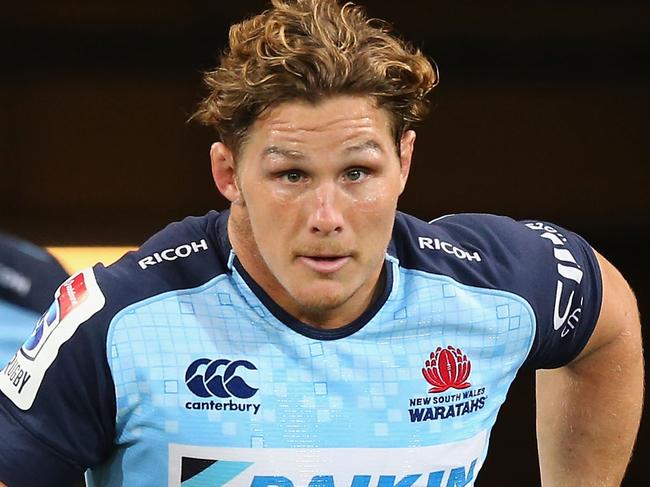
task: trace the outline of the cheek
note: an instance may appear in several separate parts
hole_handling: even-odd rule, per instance
[[[398,196],[389,191],[383,191],[384,187],[382,190],[367,194],[355,200],[355,204],[351,206],[350,216],[356,229],[355,233],[364,247],[368,250],[375,249],[379,253],[383,254],[390,238],[394,222],[397,199]]]
[[[272,223],[282,224],[281,220],[284,215],[293,214],[301,205],[301,194],[295,190],[279,184],[275,184],[271,182],[259,182],[248,188],[247,194],[249,203],[249,213],[262,215],[272,215]]]
[[[369,217],[382,219],[384,216],[391,214],[391,219],[396,206],[397,199],[388,194],[373,194],[371,195],[365,195],[364,197],[355,199],[353,206],[354,211],[363,213]]]
[[[291,248],[291,239],[298,233],[295,226],[298,219],[295,214],[296,204],[290,204],[289,199],[281,191],[273,190],[262,184],[256,184],[248,187],[245,194],[246,210],[249,221],[252,237],[260,254],[269,266],[279,260],[284,260],[287,249]]]
[[[269,227],[277,227],[279,231],[290,219],[285,217],[291,212],[290,198],[286,191],[279,190],[276,186],[257,181],[256,183],[247,185],[242,194],[246,203],[246,208],[253,227],[261,229]]]
[[[265,193],[274,205],[282,207],[286,209],[290,208],[292,204],[294,207],[296,203],[300,198],[301,194],[297,189],[278,184],[271,184],[268,188],[264,188]]]
[[[375,181],[358,193],[354,195],[353,204],[354,212],[362,212],[366,217],[381,220],[386,219],[393,220],[399,194],[399,185],[396,180],[382,180]]]

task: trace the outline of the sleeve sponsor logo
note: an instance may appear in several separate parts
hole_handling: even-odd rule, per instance
[[[553,324],[554,330],[559,331],[562,338],[568,335],[578,325],[582,311],[583,298],[581,297],[579,302],[575,302],[575,291],[571,291],[568,295],[564,287],[579,285],[583,277],[583,271],[570,251],[565,246],[567,239],[553,227],[542,222],[525,224],[532,230],[541,231],[540,237],[549,240],[553,245],[553,253],[557,263],[558,279],[556,283],[556,288],[553,315]]]
[[[104,306],[106,300],[98,286],[92,269],[88,269],[68,279],[57,291],[54,302],[47,311],[39,320],[32,334],[0,373],[0,389],[19,409],[26,410],[31,408],[46,372],[54,362],[62,345],[71,338],[78,328]]]
[[[143,258],[138,261],[139,266],[144,270],[151,266],[153,266],[166,261],[171,262],[181,258],[186,258],[195,253],[208,250],[207,240],[203,239],[198,242],[195,241],[181,245],[175,248],[166,249],[160,252],[156,252],[149,256]]]
[[[462,260],[466,260],[469,262],[481,262],[482,260],[480,254],[475,251],[471,253],[468,251],[452,244],[436,238],[418,236],[418,244],[421,250],[425,249],[430,250],[441,251]]]
[[[487,434],[482,430],[472,438],[440,445],[402,448],[253,448],[206,447],[174,444],[169,445],[169,473],[168,486],[173,487],[189,487],[201,485],[220,486],[281,487],[471,487],[481,466],[483,453],[487,446]]]

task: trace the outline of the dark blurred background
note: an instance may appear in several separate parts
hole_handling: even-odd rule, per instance
[[[419,129],[415,165],[401,208],[426,220],[450,212],[478,211],[546,219],[579,232],[622,270],[637,293],[643,315],[650,311],[648,276],[650,190],[648,133],[650,126],[650,3],[646,1],[558,1],[530,2],[407,1],[364,1],[371,15],[390,20],[398,31],[437,61],[442,75],[429,121]],[[210,180],[208,149],[215,136],[210,129],[186,122],[203,93],[200,73],[214,66],[231,23],[266,6],[259,0],[230,2],[191,0],[122,2],[112,1],[47,1],[3,2],[0,25],[0,227],[44,245],[135,245],[172,220],[226,206]],[[532,373],[520,373],[494,431],[491,452],[477,486],[538,486]],[[643,464],[650,448],[649,422],[645,421],[625,486],[648,486]]]

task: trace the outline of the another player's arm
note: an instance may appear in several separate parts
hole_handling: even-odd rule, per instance
[[[630,458],[639,426],[643,400],[643,360],[639,313],[634,295],[619,272],[601,256],[597,254],[603,281],[603,297],[600,315],[595,330],[586,347],[576,359],[566,366],[551,370],[537,371],[537,430],[542,482],[544,487],[598,486],[619,486]]]

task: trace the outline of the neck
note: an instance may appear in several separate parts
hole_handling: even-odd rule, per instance
[[[383,258],[367,283],[345,302],[333,309],[316,309],[303,306],[291,296],[269,269],[265,262],[253,237],[249,219],[236,208],[231,208],[231,212],[228,222],[228,236],[233,249],[239,261],[248,274],[263,291],[279,306],[286,312],[303,323],[319,329],[333,329],[342,327],[352,322],[361,316],[379,296],[383,289]]]

